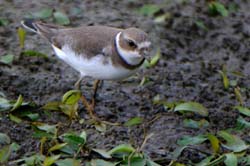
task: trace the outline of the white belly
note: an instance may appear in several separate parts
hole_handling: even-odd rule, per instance
[[[89,76],[96,79],[105,80],[109,80],[122,79],[127,77],[133,74],[136,70],[130,70],[120,67],[114,67],[112,64],[111,59],[108,60],[107,63],[103,63],[104,58],[103,54],[102,56],[101,54],[89,59],[85,58],[82,56],[76,55],[71,49],[67,47],[63,47],[62,50],[52,45],[53,48],[57,56],[68,64],[76,70],[80,72],[82,77],[87,76]]]

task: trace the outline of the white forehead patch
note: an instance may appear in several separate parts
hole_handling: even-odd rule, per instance
[[[150,46],[151,44],[151,42],[147,41],[141,43],[139,43],[138,46],[139,49],[144,48],[146,48]]]

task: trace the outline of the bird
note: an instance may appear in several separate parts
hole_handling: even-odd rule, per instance
[[[84,25],[77,27],[66,27],[48,23],[38,20],[27,19],[20,22],[25,29],[32,31],[46,39],[52,47],[57,57],[79,72],[79,78],[76,82],[75,87],[80,90],[80,84],[83,78],[89,76],[96,80],[93,86],[94,92],[90,103],[83,94],[81,100],[92,118],[96,119],[94,114],[95,100],[99,83],[104,80],[119,80],[127,78],[136,72],[142,65],[146,57],[148,57],[151,44],[148,34],[141,29],[133,27],[123,28],[125,29],[101,25]]]

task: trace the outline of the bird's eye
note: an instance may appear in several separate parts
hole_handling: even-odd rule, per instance
[[[136,48],[137,46],[134,41],[130,40],[128,40],[128,45],[132,48]]]

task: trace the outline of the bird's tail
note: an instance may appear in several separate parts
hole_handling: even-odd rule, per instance
[[[22,20],[21,23],[23,27],[33,32],[38,33],[38,29],[33,19],[25,19],[27,20]]]
[[[44,37],[50,41],[51,42],[52,42],[52,38],[57,34],[59,29],[63,28],[65,27],[61,27],[56,25],[44,23],[40,21],[36,21],[31,19],[28,19],[21,21],[22,26],[27,29],[40,35]]]

